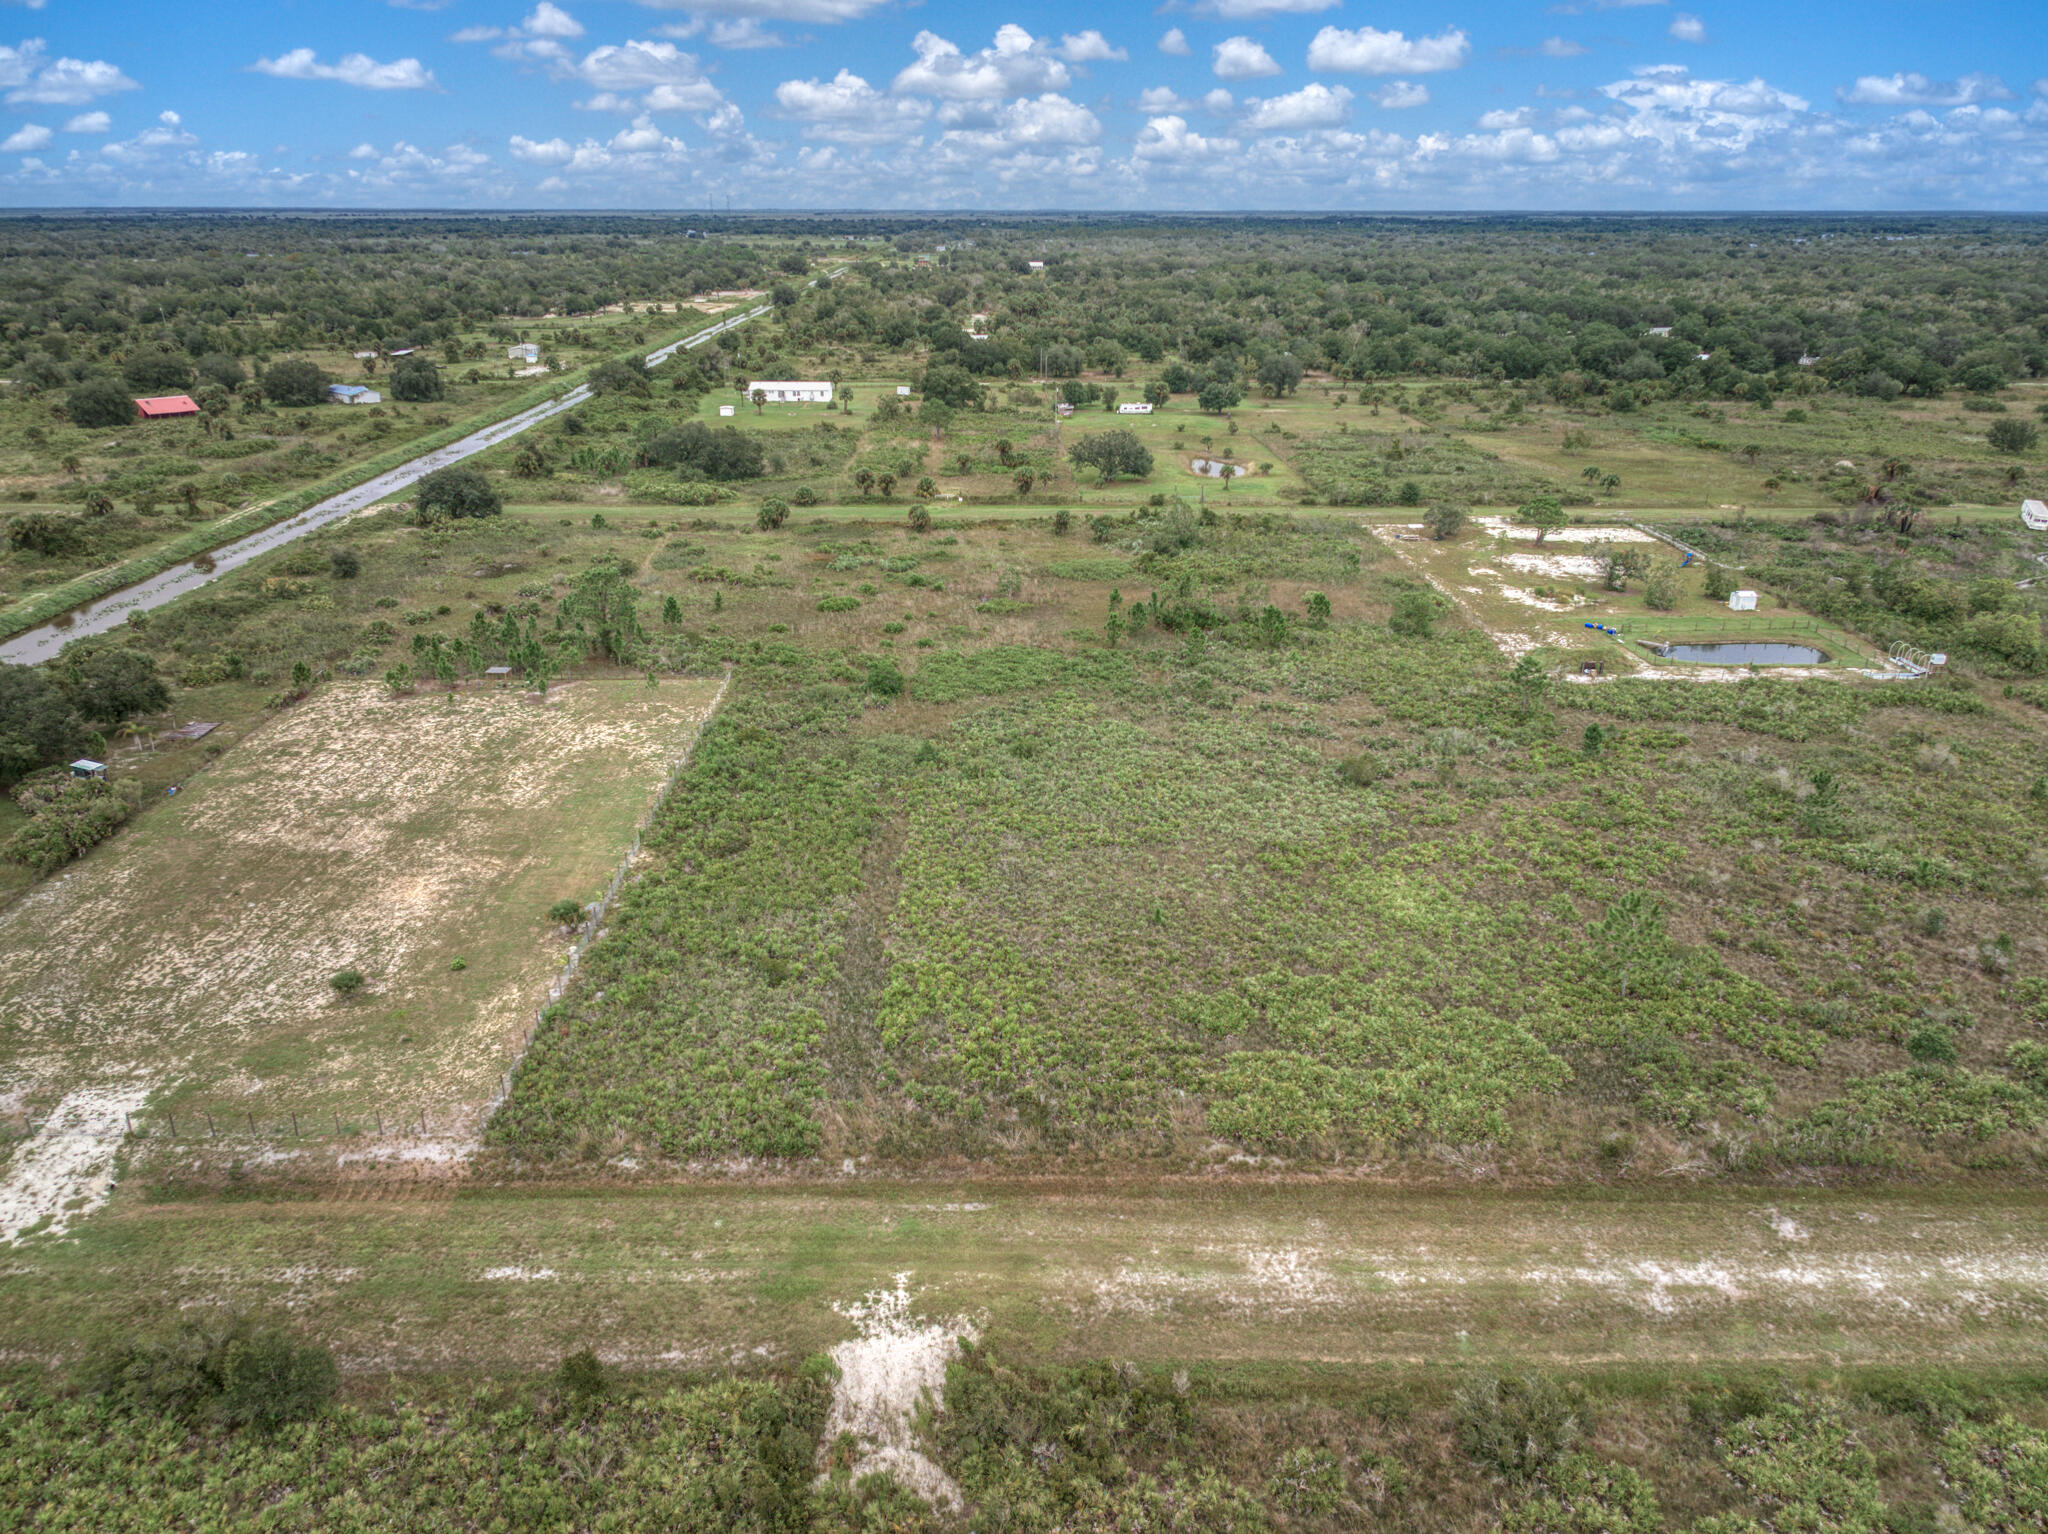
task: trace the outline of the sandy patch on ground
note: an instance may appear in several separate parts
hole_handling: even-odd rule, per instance
[[[1497,589],[1501,597],[1519,604],[1551,612],[1570,612],[1579,604],[1573,600],[1560,601],[1538,596],[1531,591],[1511,586],[1503,586]]]
[[[401,1123],[431,1111],[437,1132],[460,1133],[449,1113],[482,1108],[562,963],[566,941],[536,918],[558,896],[597,894],[713,699],[715,682],[659,686],[603,683],[566,686],[543,707],[495,690],[399,698],[374,683],[332,685],[274,720],[136,826],[0,912],[0,1009],[14,1026],[4,1065],[35,1055],[44,1088],[104,1078],[103,1060],[136,1061],[157,1083],[188,1083],[237,1121],[292,1110]],[[327,982],[342,967],[365,975],[364,993],[342,1002]]]
[[[81,1088],[68,1093],[33,1137],[14,1152],[0,1181],[0,1239],[16,1245],[25,1231],[59,1233],[105,1203],[115,1183],[115,1163],[127,1129],[123,1116],[140,1110],[150,1093],[147,1083],[133,1081],[110,1086]]]
[[[1622,526],[1568,526],[1549,532],[1544,542],[1584,543],[1607,542],[1613,543],[1658,541],[1649,535],[1633,528]],[[1480,516],[1473,519],[1474,524],[1493,536],[1535,542],[1538,537],[1538,529],[1513,523],[1511,519],[1497,516]]]
[[[1501,562],[1518,573],[1575,581],[1598,581],[1604,577],[1605,567],[1603,560],[1587,555],[1555,555],[1527,554],[1516,551],[1500,555]]]
[[[965,1503],[958,1487],[942,1469],[915,1445],[914,1416],[921,1401],[928,1399],[935,1407],[942,1401],[946,1363],[955,1355],[958,1337],[976,1335],[965,1323],[937,1324],[911,1314],[908,1273],[900,1273],[893,1290],[868,1292],[860,1301],[833,1308],[856,1325],[860,1336],[831,1348],[830,1355],[840,1370],[821,1443],[827,1450],[845,1432],[856,1436],[861,1454],[851,1471],[854,1479],[886,1470],[900,1484],[936,1507],[958,1509]]]

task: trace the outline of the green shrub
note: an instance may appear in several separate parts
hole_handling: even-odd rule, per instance
[[[1913,1031],[1908,1037],[1907,1048],[1909,1055],[1918,1062],[1948,1065],[1954,1064],[1958,1057],[1956,1042],[1950,1030],[1939,1025],[1931,1025]]]
[[[586,1403],[604,1396],[610,1388],[609,1370],[593,1351],[586,1347],[563,1358],[554,1372],[554,1383],[565,1395]]]
[[[821,598],[816,605],[816,611],[827,613],[849,612],[857,609],[862,605],[857,598],[843,594],[832,594]]]
[[[339,1375],[330,1351],[317,1344],[299,1342],[283,1331],[236,1316],[223,1320],[186,1320],[164,1337],[119,1343],[99,1354],[88,1367],[89,1380],[97,1394],[132,1410],[170,1415],[190,1420],[208,1418],[234,1426],[274,1427],[316,1415],[335,1394]]]
[[[345,968],[335,972],[330,978],[330,984],[335,993],[347,998],[360,990],[364,983],[364,977],[361,972],[353,968]]]
[[[888,657],[875,657],[868,661],[865,685],[867,691],[880,697],[897,697],[904,691],[905,678],[893,660]]]
[[[1436,614],[1436,603],[1430,592],[1423,588],[1409,587],[1396,595],[1389,621],[1389,627],[1394,633],[1413,638],[1427,638],[1431,635]]]
[[[1591,1409],[1582,1389],[1541,1374],[1479,1377],[1465,1385],[1455,1395],[1454,1417],[1460,1448],[1473,1460],[1511,1478],[1525,1479],[1539,1474],[1571,1453],[1592,1431]]]
[[[585,910],[582,904],[572,898],[563,898],[550,906],[547,913],[548,919],[552,922],[567,926],[578,926],[584,921]]]
[[[131,781],[115,786],[101,779],[61,778],[29,783],[16,792],[17,802],[30,819],[0,849],[0,856],[42,877],[58,870],[109,836],[130,818],[139,804],[140,791]]]

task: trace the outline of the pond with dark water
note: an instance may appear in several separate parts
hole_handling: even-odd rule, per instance
[[[1721,642],[1659,645],[1638,641],[1661,660],[1728,665],[1811,665],[1824,664],[1830,659],[1826,652],[1810,646],[1783,642]]]

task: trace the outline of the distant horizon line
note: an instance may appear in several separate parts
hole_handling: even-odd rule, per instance
[[[718,220],[773,217],[973,219],[992,222],[1048,218],[1084,219],[1417,218],[1470,217],[1536,219],[1643,218],[1823,218],[2028,219],[2048,217],[2048,206],[2037,210],[1877,208],[1856,209],[1718,208],[1533,209],[1464,207],[1368,209],[1271,208],[1130,210],[1051,207],[997,211],[983,209],[826,207],[716,209],[680,205],[666,208],[597,207],[319,206],[204,204],[54,204],[0,208],[0,220],[56,216],[157,215],[328,216],[423,215],[489,218],[574,215]]]

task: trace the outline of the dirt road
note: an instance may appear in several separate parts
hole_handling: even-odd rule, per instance
[[[793,1358],[849,1335],[834,1305],[905,1280],[918,1313],[964,1319],[1039,1355],[1200,1359],[1303,1368],[1525,1359],[1555,1364],[1761,1362],[1854,1366],[1936,1360],[1960,1367],[2040,1366],[2048,1352],[2048,1193],[1904,1191],[1393,1192],[1362,1186],[873,1184],[798,1187],[670,1186],[641,1189],[375,1188],[361,1195],[178,1200],[175,1188],[124,1185],[111,1205],[58,1241],[14,1248],[0,1269],[0,1350],[48,1358],[109,1322],[136,1324],[182,1302],[279,1305],[335,1344],[351,1368],[491,1369],[544,1363],[584,1344],[629,1365],[693,1367]]]

